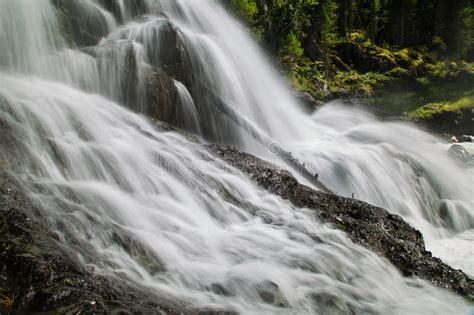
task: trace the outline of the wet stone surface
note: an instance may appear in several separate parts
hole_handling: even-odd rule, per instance
[[[230,164],[246,173],[261,186],[269,191],[290,201],[297,207],[313,209],[316,216],[323,221],[329,223],[336,228],[343,230],[353,242],[361,245],[386,258],[406,276],[417,276],[439,287],[454,291],[469,300],[474,301],[474,280],[470,278],[460,270],[456,270],[445,264],[439,259],[432,256],[430,252],[426,250],[422,234],[407,223],[400,216],[392,214],[385,210],[371,205],[362,201],[316,191],[298,182],[292,174],[254,156],[231,147],[211,145],[210,150]]]

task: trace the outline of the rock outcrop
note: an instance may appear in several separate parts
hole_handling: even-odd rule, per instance
[[[153,313],[172,314],[181,314],[184,310],[183,306],[174,305],[170,302],[134,287],[93,274],[85,270],[66,256],[55,239],[54,234],[30,215],[38,211],[12,177],[0,169],[0,313],[18,312],[23,313],[39,312],[68,313],[91,313],[149,314]]]
[[[273,193],[292,202],[295,206],[314,209],[315,216],[339,229],[344,230],[352,241],[365,247],[386,258],[406,276],[417,276],[439,287],[454,291],[469,300],[474,300],[474,281],[460,270],[456,270],[445,264],[439,259],[434,257],[425,248],[424,241],[421,233],[412,227],[399,216],[392,214],[385,210],[361,201],[316,191],[298,182],[295,177],[285,170],[279,169],[273,165],[249,154],[239,151],[235,148],[213,145],[209,148],[217,155],[230,164],[246,173],[261,186]]]
[[[69,42],[81,47],[96,45],[102,37],[105,37],[109,31],[109,27],[106,14],[91,2],[85,1],[53,0],[52,3],[57,10],[58,10],[61,28],[64,32],[65,37]]]

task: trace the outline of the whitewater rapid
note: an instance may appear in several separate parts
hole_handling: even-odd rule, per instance
[[[287,202],[257,187],[248,177],[225,164],[205,150],[201,144],[209,140],[230,143],[276,162],[281,160],[269,146],[289,150],[335,192],[371,202],[399,214],[420,230],[439,255],[455,256],[453,264],[466,265],[473,243],[455,241],[459,235],[468,235],[474,227],[472,194],[473,176],[450,159],[438,138],[407,124],[381,121],[364,111],[335,104],[325,106],[311,116],[305,113],[247,33],[216,1],[142,1],[144,12],[138,12],[131,1],[118,1],[115,12],[108,11],[101,0],[75,2],[76,8],[105,31],[93,46],[82,47],[65,36],[59,11],[49,0],[5,0],[0,2],[0,124],[10,130],[0,153],[0,159],[8,161],[12,172],[22,181],[42,210],[40,216],[57,233],[64,248],[84,265],[98,273],[136,283],[162,294],[200,306],[233,309],[244,314],[281,313],[322,313],[467,314],[469,307],[462,299],[418,279],[405,278],[385,260],[350,241],[342,232],[330,229],[316,220],[308,209],[297,209]],[[170,23],[177,31],[179,40],[188,54],[194,82],[172,81],[179,94],[180,122],[198,136],[193,138],[164,130],[141,115],[148,110],[147,77],[161,63],[160,34]],[[266,303],[258,294],[277,287],[277,303]],[[444,251],[445,246],[464,248],[463,255]]]

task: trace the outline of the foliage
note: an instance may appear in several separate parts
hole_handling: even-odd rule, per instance
[[[423,91],[433,86],[439,87],[444,79],[455,80],[459,77],[474,77],[474,2],[469,0],[375,0],[230,0],[231,7],[251,26],[269,52],[280,61],[291,84],[300,90],[309,92],[317,98],[329,98],[345,96],[371,96],[400,80],[409,82]],[[452,104],[448,106],[443,98],[434,97],[432,101],[422,98],[414,100],[420,107],[428,103],[445,105],[436,108],[453,108],[464,104],[463,95],[456,95]],[[399,101],[399,112],[408,107]],[[472,92],[472,87],[464,88]]]
[[[432,63],[427,65],[427,69],[430,76],[439,78],[444,79],[450,77],[456,77],[460,74],[464,72],[464,73],[474,75],[474,63],[470,63],[465,61],[457,62],[459,61],[437,61],[439,62]]]
[[[287,37],[286,42],[283,48],[283,50],[285,54],[294,56],[298,57],[302,57],[304,52],[300,42],[297,37],[294,33],[289,33]]]

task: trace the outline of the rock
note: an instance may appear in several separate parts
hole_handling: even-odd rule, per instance
[[[470,167],[474,166],[474,159],[473,155],[469,153],[463,145],[458,144],[454,144],[452,145],[451,145],[448,151],[449,155],[459,164],[464,167]]]
[[[177,124],[176,114],[177,104],[180,100],[179,94],[172,78],[171,78],[163,71],[157,69],[150,75],[150,85],[151,99],[150,104],[151,106],[149,115],[154,118],[165,122],[180,128]]]
[[[139,105],[146,100],[147,95],[142,95],[140,89],[140,77],[144,71],[140,69],[140,62],[139,53],[136,46],[131,41],[123,40],[108,40],[106,44],[82,49],[82,51],[90,55],[96,59],[100,78],[108,78],[108,82],[103,84],[103,91],[112,99],[126,105],[132,110],[140,111]]]
[[[127,284],[119,283],[91,273],[83,269],[63,253],[49,230],[35,219],[28,216],[37,213],[37,209],[33,206],[14,179],[4,171],[0,171],[0,233],[0,313],[7,312],[19,312],[23,313],[38,312],[69,313],[98,313],[149,314],[153,313],[172,314],[191,313],[185,307],[169,301],[152,293],[146,292]]]
[[[406,276],[417,276],[439,287],[451,290],[472,301],[474,300],[474,281],[460,270],[456,270],[445,264],[439,259],[434,257],[426,250],[422,234],[404,221],[400,216],[392,214],[385,210],[361,201],[316,191],[299,183],[292,174],[256,157],[231,147],[226,147],[218,145],[209,145],[210,150],[229,164],[249,174],[252,179],[272,193],[290,201],[297,207],[313,209],[315,216],[339,229],[343,230],[353,242],[361,245],[386,258]]]
[[[315,99],[310,93],[306,92],[294,92],[295,95],[304,106],[305,104],[305,108],[310,113],[318,109],[322,106],[324,105],[324,103]]]
[[[132,1],[124,1],[122,4],[125,8],[125,11],[129,14],[129,18],[134,18],[145,15],[147,10],[146,9],[146,0],[136,0]],[[120,8],[121,5],[120,2],[122,0],[99,0],[100,4],[106,9],[114,15],[117,20],[121,23],[123,23],[125,19]]]
[[[183,83],[186,87],[190,87],[193,81],[191,67],[190,58],[182,42],[177,29],[170,23],[160,27],[158,50],[157,55],[158,58],[153,65],[160,67],[170,77]]]
[[[474,142],[474,137],[469,135],[462,135],[460,138],[460,142]]]
[[[52,3],[55,6],[59,13],[61,27],[64,32],[65,37],[72,43],[80,47],[90,46],[95,45],[99,42],[101,38],[106,36],[109,31],[109,27],[107,17],[104,12],[99,9],[96,5],[88,1],[53,0]]]
[[[258,284],[256,288],[261,299],[266,303],[279,307],[285,307],[289,306],[289,303],[281,291],[278,285],[273,282],[269,281],[265,281]]]

